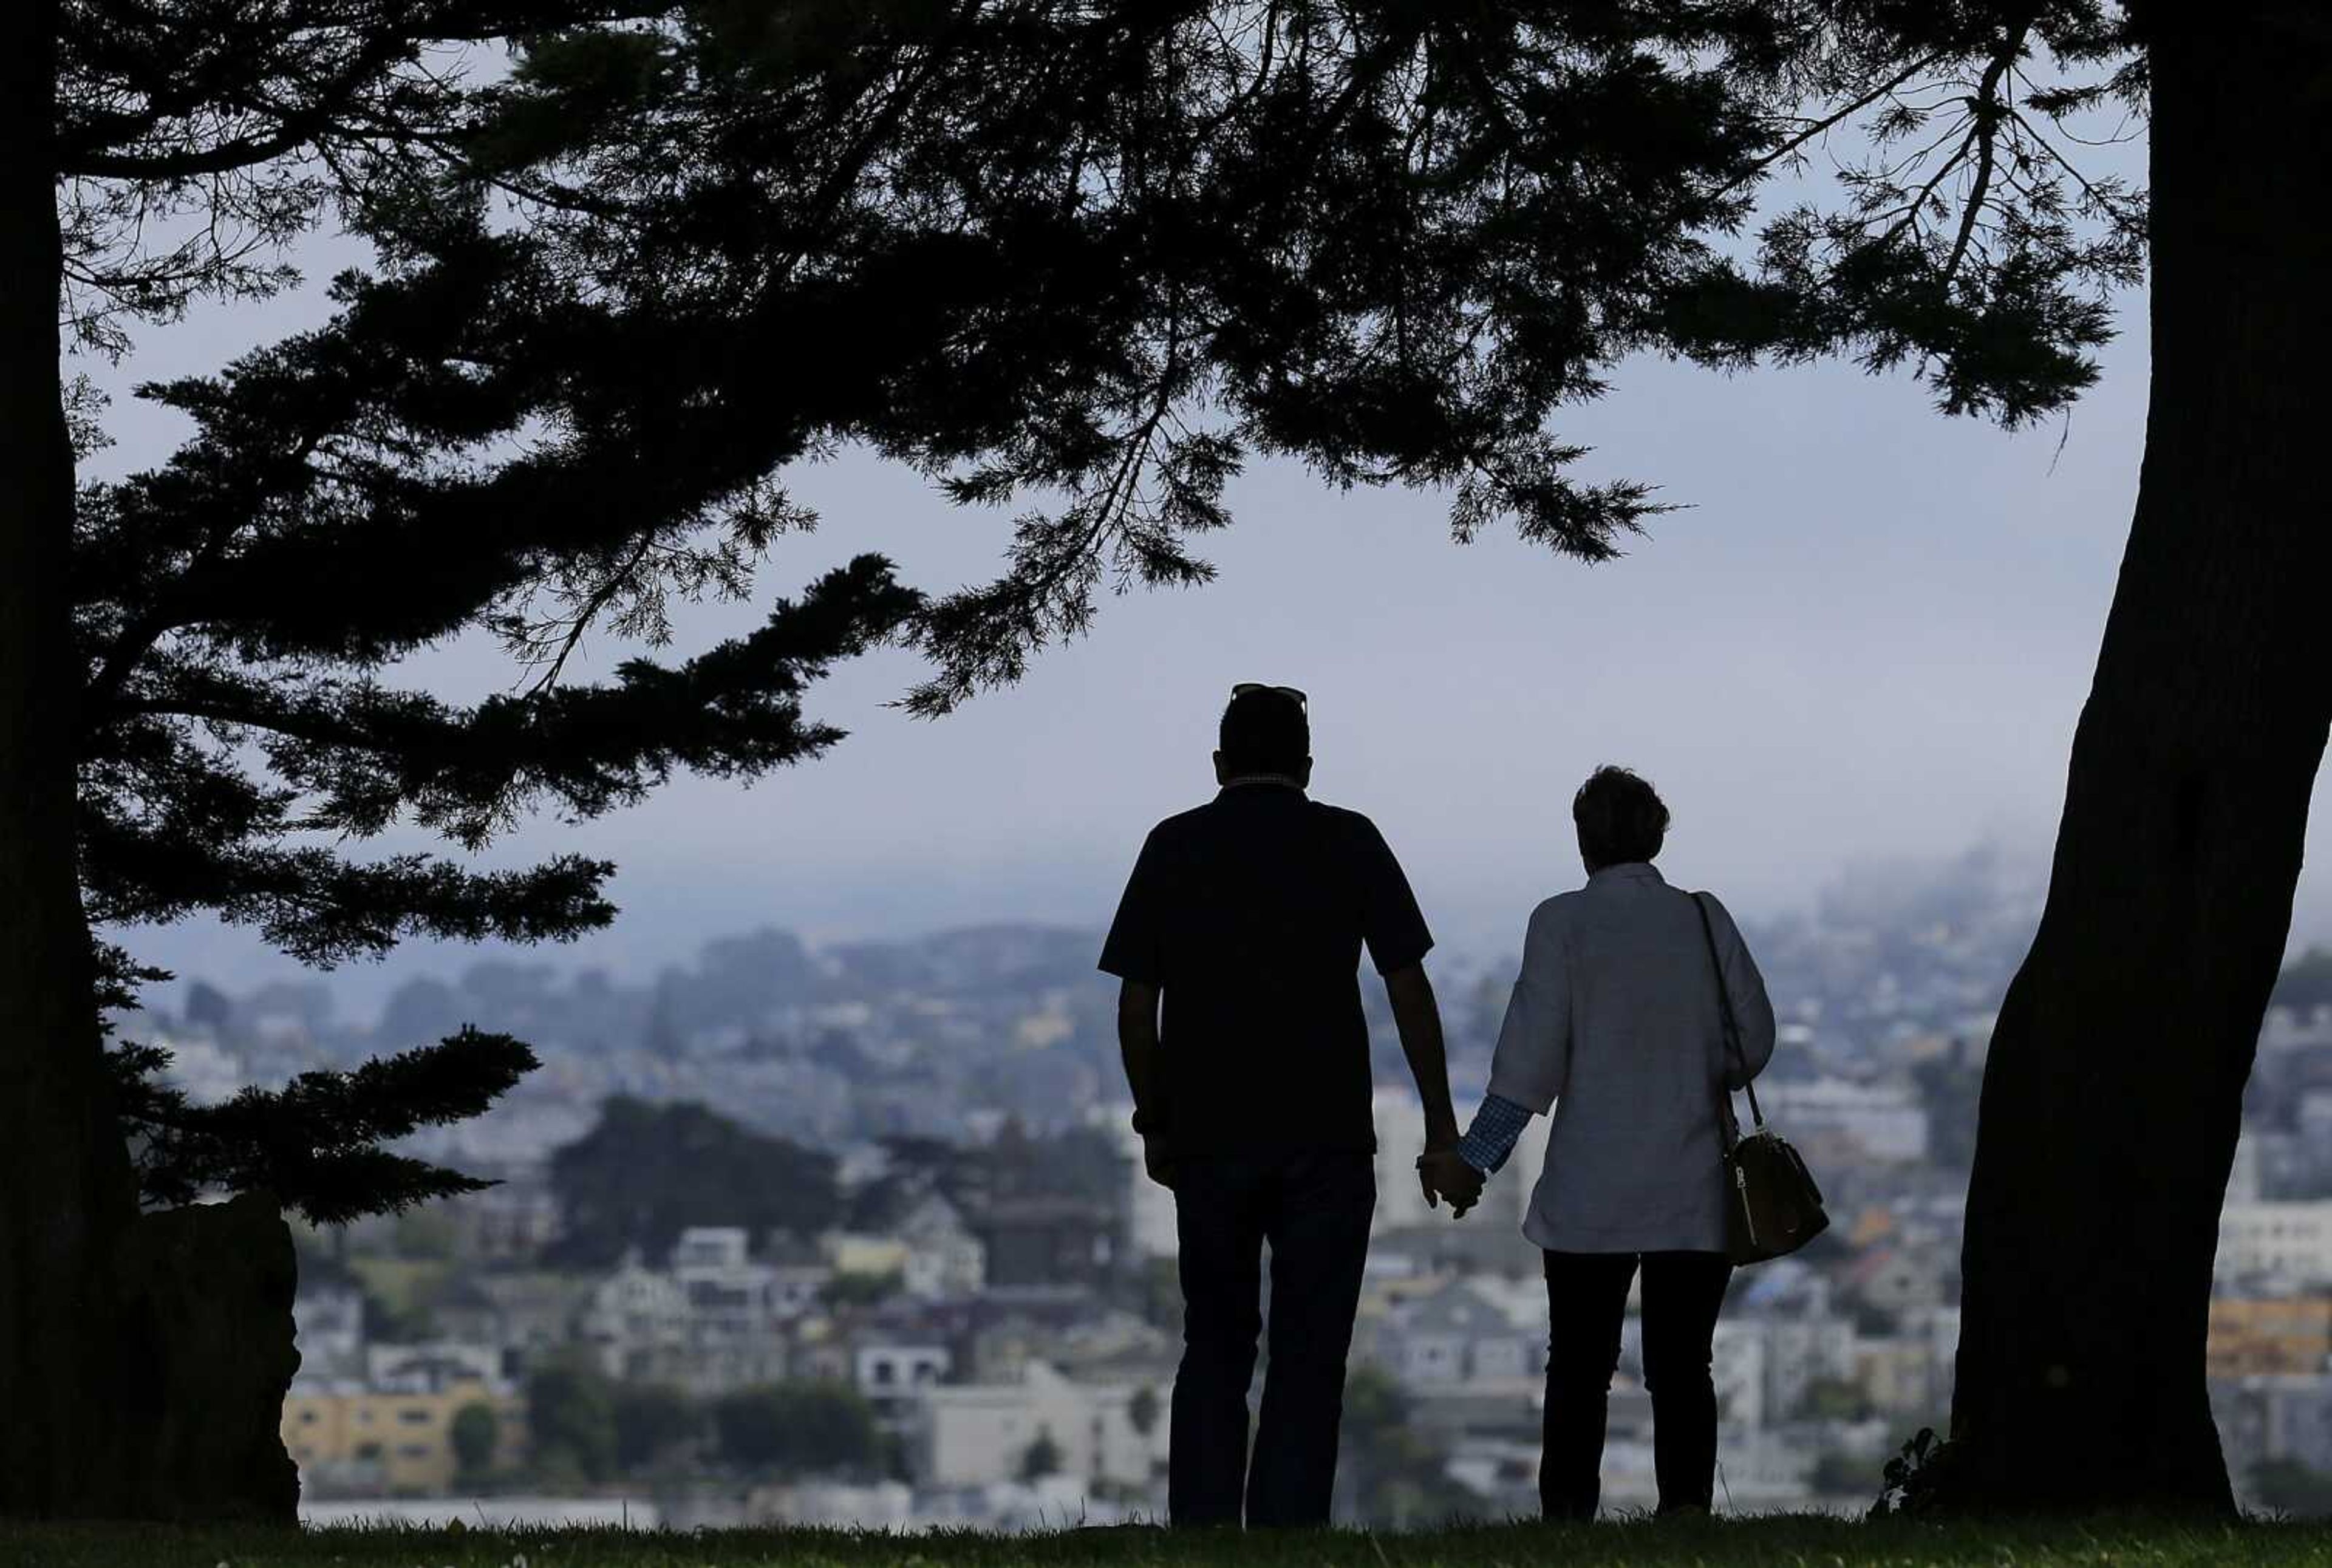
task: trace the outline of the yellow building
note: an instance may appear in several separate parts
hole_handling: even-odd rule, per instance
[[[468,1404],[484,1403],[496,1414],[496,1467],[521,1461],[526,1447],[525,1406],[516,1391],[483,1379],[467,1369],[455,1368],[368,1385],[360,1381],[296,1387],[285,1399],[281,1435],[303,1479],[395,1495],[443,1495],[454,1487],[458,1468],[452,1434],[455,1414]]]
[[[881,1276],[904,1273],[910,1248],[905,1240],[894,1237],[851,1233],[835,1233],[825,1238],[822,1246],[826,1262],[836,1275]]]
[[[2332,1296],[2257,1298],[2213,1298],[2210,1304],[2206,1357],[2207,1375],[2215,1379],[2280,1373],[2314,1374],[2332,1367]]]

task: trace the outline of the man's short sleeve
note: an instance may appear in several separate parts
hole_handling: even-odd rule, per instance
[[[1433,939],[1400,865],[1375,825],[1364,817],[1358,817],[1358,846],[1363,936],[1373,964],[1381,975],[1392,973],[1419,962],[1433,946]]]
[[[1155,985],[1164,983],[1163,941],[1165,916],[1167,856],[1160,846],[1158,830],[1153,829],[1147,838],[1133,869],[1104,943],[1097,967],[1123,980]]]

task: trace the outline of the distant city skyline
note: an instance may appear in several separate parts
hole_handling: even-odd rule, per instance
[[[1210,544],[1221,577],[1207,588],[1106,598],[1090,635],[1043,653],[1020,684],[928,723],[889,707],[922,669],[913,655],[886,649],[844,665],[807,694],[808,713],[853,731],[830,755],[745,787],[683,775],[641,806],[578,826],[532,819],[481,858],[507,865],[571,849],[616,861],[615,926],[572,946],[523,950],[548,961],[649,973],[712,936],[772,923],[816,937],[912,933],[1001,919],[1102,926],[1144,831],[1156,818],[1206,798],[1214,719],[1232,681],[1288,682],[1312,693],[1318,796],[1371,813],[1400,856],[1446,950],[1508,947],[1535,899],[1578,881],[1566,814],[1570,790],[1599,762],[1630,764],[1658,783],[1677,814],[1664,865],[1674,879],[1718,890],[1748,920],[1802,904],[1845,865],[1878,859],[1937,860],[1992,841],[2046,869],[2073,727],[2088,687],[2136,492],[2147,386],[2143,294],[2128,294],[2098,384],[2064,420],[2015,434],[1937,414],[1910,378],[1828,364],[1725,377],[1648,359],[1617,367],[1609,397],[1557,421],[1562,434],[1596,447],[1582,476],[1641,478],[1687,509],[1656,518],[1623,559],[1587,568],[1495,531],[1463,549],[1448,541],[1444,497],[1402,491],[1334,492],[1292,464],[1259,462],[1231,488],[1238,525]],[[995,571],[1010,520],[952,508],[913,473],[850,451],[787,477],[824,521],[816,534],[781,540],[749,604],[675,607],[675,658],[759,623],[769,601],[862,550],[891,554],[907,581],[936,593]],[[302,252],[311,282],[294,297],[152,332],[122,367],[81,364],[118,396],[92,473],[118,473],[163,460],[180,426],[126,395],[135,381],[215,370],[235,351],[320,320],[320,279],[359,258],[339,241]],[[301,971],[256,937],[205,923],[118,933],[140,959],[237,985]],[[389,676],[469,700],[521,678],[494,645],[472,637],[409,660]],[[338,974],[354,1007],[409,974],[458,969],[467,955],[426,945]],[[2332,878],[2311,867],[2300,883],[2293,945],[2332,938]],[[568,678],[597,680],[639,649],[602,635],[586,642]],[[362,846],[369,854],[444,846],[403,831]]]

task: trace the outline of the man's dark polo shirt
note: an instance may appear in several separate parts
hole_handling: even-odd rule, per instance
[[[1373,1149],[1371,1056],[1356,971],[1363,942],[1380,974],[1418,963],[1433,942],[1399,864],[1374,825],[1362,814],[1314,801],[1292,785],[1244,781],[1223,788],[1213,801],[1161,821],[1146,838],[1098,961],[1103,971],[1162,988],[1163,1135],[1175,1151]]]

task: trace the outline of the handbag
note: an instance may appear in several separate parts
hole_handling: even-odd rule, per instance
[[[1754,1132],[1742,1134],[1722,1075],[1717,1079],[1718,1120],[1726,1186],[1727,1253],[1736,1265],[1765,1260],[1792,1252],[1823,1231],[1829,1223],[1819,1188],[1796,1150],[1765,1123],[1745,1069],[1745,1058],[1705,900],[1693,894],[1716,979],[1725,1041],[1744,1069],[1744,1085],[1754,1122]]]

